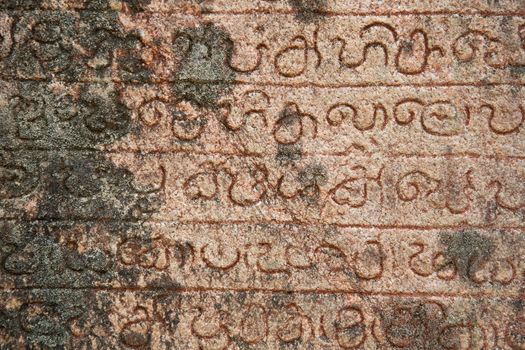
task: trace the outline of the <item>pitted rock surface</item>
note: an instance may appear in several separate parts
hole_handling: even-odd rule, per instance
[[[505,0],[0,0],[0,349],[429,349],[525,349],[525,1]]]

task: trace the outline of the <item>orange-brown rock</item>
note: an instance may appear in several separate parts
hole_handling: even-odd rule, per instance
[[[492,349],[525,349],[525,89],[525,2],[507,0],[0,0],[0,349]]]

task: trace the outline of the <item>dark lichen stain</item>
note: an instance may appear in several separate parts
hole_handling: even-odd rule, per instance
[[[300,194],[301,198],[310,204],[314,204],[318,203],[321,191],[320,187],[326,183],[328,179],[327,170],[323,165],[317,164],[313,164],[307,166],[298,173],[297,177],[297,181],[301,184],[302,188]]]
[[[495,249],[495,245],[493,241],[473,230],[465,230],[451,233],[442,233],[440,236],[440,242],[445,248],[445,256],[449,259],[456,265],[460,278],[466,281],[472,281],[471,269],[481,262],[491,257]]]
[[[94,10],[110,10],[112,9],[110,0],[84,0],[83,7],[87,9]],[[131,11],[135,12],[144,11],[151,2],[151,0],[121,0],[120,2],[128,7]]]
[[[67,341],[69,334],[68,323],[75,319],[80,319],[87,309],[86,300],[86,293],[81,291],[65,291],[59,290],[41,291],[38,290],[24,293],[25,303],[19,308],[18,312],[11,310],[7,310],[0,311],[0,328],[4,328],[8,334],[14,338],[20,334],[25,334],[27,342],[34,345],[29,345],[24,348],[28,349],[40,348],[49,349],[65,349],[64,345]],[[15,349],[17,343],[13,338],[13,341],[1,344],[3,349]],[[34,346],[39,343],[41,346]]]
[[[144,11],[151,2],[151,0],[123,0],[123,4],[124,2],[131,10],[135,12]]]
[[[518,313],[522,312],[524,310],[525,306],[525,301],[523,300],[512,300],[511,302],[510,300],[511,307]]]
[[[278,123],[283,126],[289,127],[299,122],[300,123],[303,116],[300,112],[297,105],[293,104],[289,104],[291,105],[287,105],[280,113],[279,116]]]
[[[0,10],[9,9],[9,10],[16,9],[21,9],[25,10],[36,9],[40,8],[40,7],[43,2],[43,0],[2,0],[0,3]]]
[[[3,73],[9,76],[27,78],[41,78],[55,74],[59,74],[68,70],[74,62],[73,57],[74,48],[72,39],[75,35],[75,17],[71,13],[60,11],[48,11],[37,13],[33,13],[20,17],[13,29],[13,35],[16,39],[9,56],[3,60]]]
[[[104,236],[125,238],[131,236],[148,237],[151,231],[142,224],[161,204],[162,198],[158,194],[137,192],[133,186],[134,176],[132,172],[111,162],[105,153],[95,150],[98,146],[111,143],[130,133],[131,111],[122,103],[120,87],[112,83],[88,84],[20,81],[12,84],[8,107],[0,109],[0,143],[11,150],[0,151],[0,206],[8,212],[19,213],[17,219],[0,223],[0,260],[1,276],[17,287],[39,287],[35,289],[25,289],[9,294],[22,304],[12,310],[0,302],[0,333],[9,335],[2,348],[18,348],[21,340],[26,348],[89,348],[96,343],[99,348],[112,348],[110,337],[90,336],[88,324],[98,323],[101,329],[111,329],[107,312],[111,307],[111,301],[90,287],[117,281],[134,284],[139,275],[115,269],[116,256],[103,245]],[[138,37],[121,29],[116,15],[109,13],[81,13],[80,29],[72,27],[70,14],[59,12],[30,14],[18,24],[38,21],[45,23],[27,37],[28,47],[23,47],[21,41],[13,51],[10,61],[14,72],[49,76],[57,75],[67,81],[74,81],[85,75],[104,76],[111,65],[91,69],[85,64],[88,58],[111,58],[113,50],[119,50],[128,67],[121,75],[129,80],[141,80],[150,74],[148,68],[139,64]],[[63,51],[73,38],[92,56],[77,61]],[[25,196],[32,204],[29,212],[21,213],[10,199]],[[80,243],[76,237],[64,240],[72,232],[81,232],[90,243],[79,250]],[[74,321],[86,333],[84,338],[73,337],[70,325]],[[59,52],[53,60],[38,60],[41,54]],[[106,6],[108,1],[92,1],[91,6]],[[12,6],[19,6],[22,1],[11,1]],[[26,29],[20,24],[18,29],[21,33]]]
[[[213,24],[207,23],[194,28],[185,28],[175,32],[174,37],[173,51],[177,58],[177,67],[173,78],[176,82],[173,86],[174,95],[191,103],[198,107],[203,107],[215,110],[219,108],[218,102],[221,97],[230,91],[235,78],[235,73],[229,65],[233,50],[232,41],[228,34]]]
[[[297,144],[291,145],[287,145],[279,144],[277,150],[276,159],[279,163],[283,165],[285,164],[294,163],[302,159],[303,153],[301,145]]]
[[[525,66],[518,66],[512,65],[514,66],[509,66],[509,69],[511,74],[514,78],[518,78],[522,77],[525,73]]]
[[[306,185],[320,185],[325,184],[328,178],[327,171],[326,167],[320,164],[313,164],[306,167],[298,173],[298,180],[301,184]]]
[[[22,16],[16,21],[13,30],[15,41],[9,56],[3,60],[2,72],[8,77],[31,79],[49,79],[58,78],[65,81],[71,81],[114,78],[111,75],[113,68],[121,80],[143,82],[152,75],[141,56],[141,52],[144,48],[139,31],[125,31],[120,24],[118,11],[97,11],[106,7],[107,1],[94,1],[85,5],[89,11],[82,11],[77,15],[69,11],[46,11],[27,14]]]
[[[431,349],[436,350],[444,348],[440,341],[441,332],[447,321],[437,305],[432,302],[428,303],[422,302],[410,302],[395,302],[377,311],[381,316],[381,323],[384,333],[389,345],[393,348],[401,348],[407,350]]]
[[[86,11],[81,13],[77,41],[80,46],[84,48],[83,52],[75,55],[79,58],[78,63],[69,69],[69,73],[66,77],[86,76],[88,78],[94,77],[101,78],[109,78],[114,61],[118,76],[125,81],[131,81],[144,82],[151,74],[150,69],[142,62],[141,53],[145,48],[138,31],[127,31],[122,28],[117,12],[110,12]],[[114,51],[118,53],[116,57],[112,57]]]
[[[413,52],[414,48],[414,43],[411,41],[402,41],[401,43],[401,47],[403,51],[404,52],[408,54]]]
[[[499,6],[500,4],[500,0],[486,0],[488,5],[491,6]]]
[[[120,102],[119,93],[112,84],[81,84],[65,85],[59,90],[52,90],[49,84],[33,82],[21,82],[16,85],[17,90],[16,95],[11,98],[8,108],[0,110],[0,129],[5,130],[0,136],[0,143],[8,145],[12,148],[82,148],[91,149],[98,145],[112,142],[126,135],[130,130],[131,115],[128,109]],[[63,157],[68,159],[68,154]]]
[[[288,0],[290,6],[294,9],[296,18],[300,21],[308,23],[315,22],[322,18],[327,6],[327,0]]]

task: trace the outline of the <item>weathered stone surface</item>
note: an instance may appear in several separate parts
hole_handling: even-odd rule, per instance
[[[371,1],[329,0],[0,0],[0,349],[525,349],[525,124],[525,2],[510,0]]]

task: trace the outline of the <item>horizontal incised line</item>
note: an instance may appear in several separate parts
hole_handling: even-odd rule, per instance
[[[206,85],[243,85],[265,87],[309,88],[334,89],[353,88],[357,89],[366,88],[400,88],[404,87],[427,88],[468,87],[493,87],[500,86],[521,87],[525,87],[525,82],[440,82],[406,83],[386,83],[376,82],[354,83],[345,83],[337,84],[310,82],[285,82],[263,81],[256,81],[236,80],[232,81],[222,80],[165,80],[160,80],[144,82],[128,81],[116,79],[112,80],[106,79],[83,81],[73,81],[55,78],[51,79],[40,79],[8,77],[4,76],[0,79],[7,82],[11,81],[52,83],[53,82],[60,81],[71,84],[109,84],[116,83],[135,86],[146,85],[168,85],[183,84]]]
[[[307,88],[311,87],[328,89],[347,88],[375,88],[410,87],[424,88],[447,87],[482,87],[505,86],[516,86],[521,87],[525,86],[525,83],[515,82],[450,82],[406,83],[376,83],[372,82],[366,83],[344,83],[340,84],[318,83],[312,82],[296,83],[264,82],[253,82],[237,80],[232,83],[240,85],[268,86],[298,88]],[[177,83],[210,84],[210,82],[202,81],[181,81]],[[224,84],[226,82],[211,82],[211,84]]]
[[[520,17],[525,15],[525,11],[502,11],[470,10],[455,11],[453,10],[414,10],[372,11],[367,12],[359,11],[337,11],[333,10],[319,11],[310,11],[320,16],[333,17],[380,17],[403,16],[448,16],[452,15],[469,16],[492,16],[497,17],[501,16],[510,17]],[[245,10],[215,10],[203,11],[203,15],[249,15],[253,14],[274,15],[296,15],[296,11],[289,9],[249,9]],[[175,11],[163,11],[170,13],[178,13]]]
[[[7,292],[12,292],[32,290],[83,290],[87,291],[92,290],[102,292],[153,292],[157,291],[161,292],[170,291],[177,293],[247,293],[251,292],[265,294],[303,294],[308,295],[315,294],[320,295],[351,294],[371,296],[388,297],[425,298],[433,297],[448,298],[470,298],[477,299],[485,298],[525,300],[525,295],[512,295],[499,292],[492,293],[482,292],[475,292],[471,293],[467,292],[432,292],[420,291],[412,292],[390,291],[374,291],[352,290],[336,289],[332,290],[328,289],[298,289],[290,290],[286,289],[264,288],[241,288],[201,287],[158,286],[149,286],[141,287],[137,286],[129,287],[69,287],[34,287],[0,288],[0,291]]]
[[[43,152],[58,151],[81,152],[91,152],[101,154],[114,154],[161,155],[176,155],[181,154],[188,155],[211,156],[220,156],[246,158],[258,158],[262,159],[266,158],[273,159],[277,153],[230,152],[224,151],[175,150],[141,150],[119,149],[106,149],[83,147],[72,147],[68,148],[58,147],[23,147],[19,148],[0,146],[0,151],[17,152]],[[394,159],[398,158],[433,159],[441,159],[460,158],[503,161],[518,161],[525,160],[525,155],[521,156],[517,155],[488,155],[466,152],[439,154],[396,153],[385,153],[379,152],[373,153],[354,151],[341,151],[337,152],[302,152],[302,157],[341,157],[354,156],[360,158],[383,158]]]
[[[491,224],[470,224],[462,223],[454,225],[415,225],[405,224],[401,225],[387,224],[349,224],[322,222],[313,223],[297,220],[234,220],[181,220],[159,219],[135,220],[109,217],[95,218],[71,217],[67,219],[59,218],[41,218],[23,219],[24,221],[35,222],[68,223],[78,222],[89,223],[102,223],[125,222],[141,224],[171,223],[185,225],[227,226],[240,225],[282,225],[280,226],[293,225],[307,227],[325,227],[350,228],[375,229],[422,230],[420,231],[443,230],[479,229],[504,230],[525,230],[525,225],[521,226],[514,226]],[[20,221],[20,216],[0,218],[0,221]]]
[[[311,12],[320,16],[327,17],[381,17],[404,16],[449,16],[453,15],[464,16],[480,16],[503,17],[520,17],[525,16],[525,11],[513,10],[494,11],[486,10],[444,10],[395,10],[387,11],[383,10],[371,11],[312,10]],[[199,12],[185,11],[181,9],[153,10],[136,11],[135,14],[154,15],[184,15],[192,17],[222,15],[232,16],[255,15],[278,15],[295,16],[297,12],[292,9],[287,9],[283,8],[279,9],[263,9],[254,8],[250,9],[230,10],[223,10],[203,9]],[[60,11],[83,12],[108,13],[120,13],[116,10],[99,10],[68,7],[53,9],[19,9],[15,8],[5,9],[0,9],[1,12],[53,12]]]

